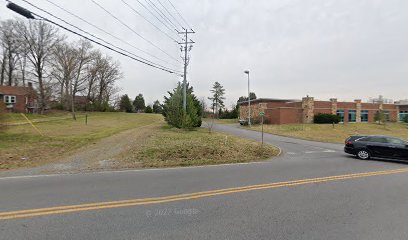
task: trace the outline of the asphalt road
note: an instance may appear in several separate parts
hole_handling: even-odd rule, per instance
[[[408,239],[407,221],[408,217],[408,164],[383,161],[361,161],[344,154],[341,145],[329,144],[293,139],[265,134],[265,141],[281,147],[282,155],[269,161],[246,164],[151,170],[136,170],[115,172],[88,173],[65,175],[0,177],[0,239],[229,239]],[[216,130],[254,139],[260,139],[260,133],[241,129],[232,125],[216,125]]]

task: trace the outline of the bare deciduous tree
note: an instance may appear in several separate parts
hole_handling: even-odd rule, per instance
[[[45,80],[45,69],[48,64],[51,57],[53,53],[53,49],[55,45],[62,41],[65,38],[61,36],[56,28],[44,22],[40,21],[30,21],[28,25],[21,25],[18,29],[18,33],[24,40],[26,44],[27,52],[27,57],[33,68],[34,74],[38,80],[40,109],[41,113],[43,113],[46,107],[47,97],[46,93],[46,89],[48,84]]]
[[[12,20],[7,20],[3,22],[2,21],[0,26],[1,42],[2,47],[3,51],[2,67],[1,72],[1,81],[3,85],[5,81],[4,75],[7,71],[7,85],[12,86],[13,84],[13,72],[15,71],[19,56],[18,57],[20,47],[20,43],[17,36],[16,30],[16,26],[17,22]]]

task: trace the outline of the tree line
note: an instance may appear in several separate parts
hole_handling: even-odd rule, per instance
[[[151,105],[146,105],[144,99],[143,94],[141,94],[137,95],[133,101],[133,103],[127,94],[125,94],[121,96],[119,106],[119,110],[123,112],[132,113],[139,113],[143,112],[148,113],[162,113],[163,107],[161,103],[157,100]]]
[[[117,81],[122,78],[122,74],[119,63],[92,46],[91,42],[80,40],[71,42],[55,27],[43,21],[27,21],[18,18],[0,21],[0,85],[17,86],[28,86],[29,81],[33,83],[38,93],[38,110],[42,113],[53,103],[62,109],[72,111],[75,118],[76,96],[86,97],[86,105],[84,110],[109,111],[114,107],[114,97],[119,91]]]

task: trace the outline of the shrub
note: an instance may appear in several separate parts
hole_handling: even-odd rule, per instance
[[[145,113],[153,113],[153,110],[151,106],[149,104],[145,109]]]
[[[314,116],[314,123],[319,124],[329,124],[334,123],[336,124],[340,122],[340,120],[339,116],[332,114],[318,113],[318,114]]]
[[[385,114],[383,110],[379,110],[378,112],[377,110],[374,116],[374,121],[378,123],[379,124],[385,123]]]

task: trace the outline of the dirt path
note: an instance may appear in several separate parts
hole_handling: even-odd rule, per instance
[[[123,162],[119,161],[119,156],[123,156],[128,150],[140,147],[145,142],[147,138],[153,134],[154,130],[160,127],[160,124],[153,124],[128,130],[101,140],[95,143],[77,150],[71,154],[63,157],[55,163],[49,164],[43,166],[27,169],[20,169],[0,172],[0,176],[32,175],[37,174],[64,173],[72,173],[89,171],[102,170],[118,169],[130,167],[134,168],[139,166],[136,161],[131,166],[123,165]]]

